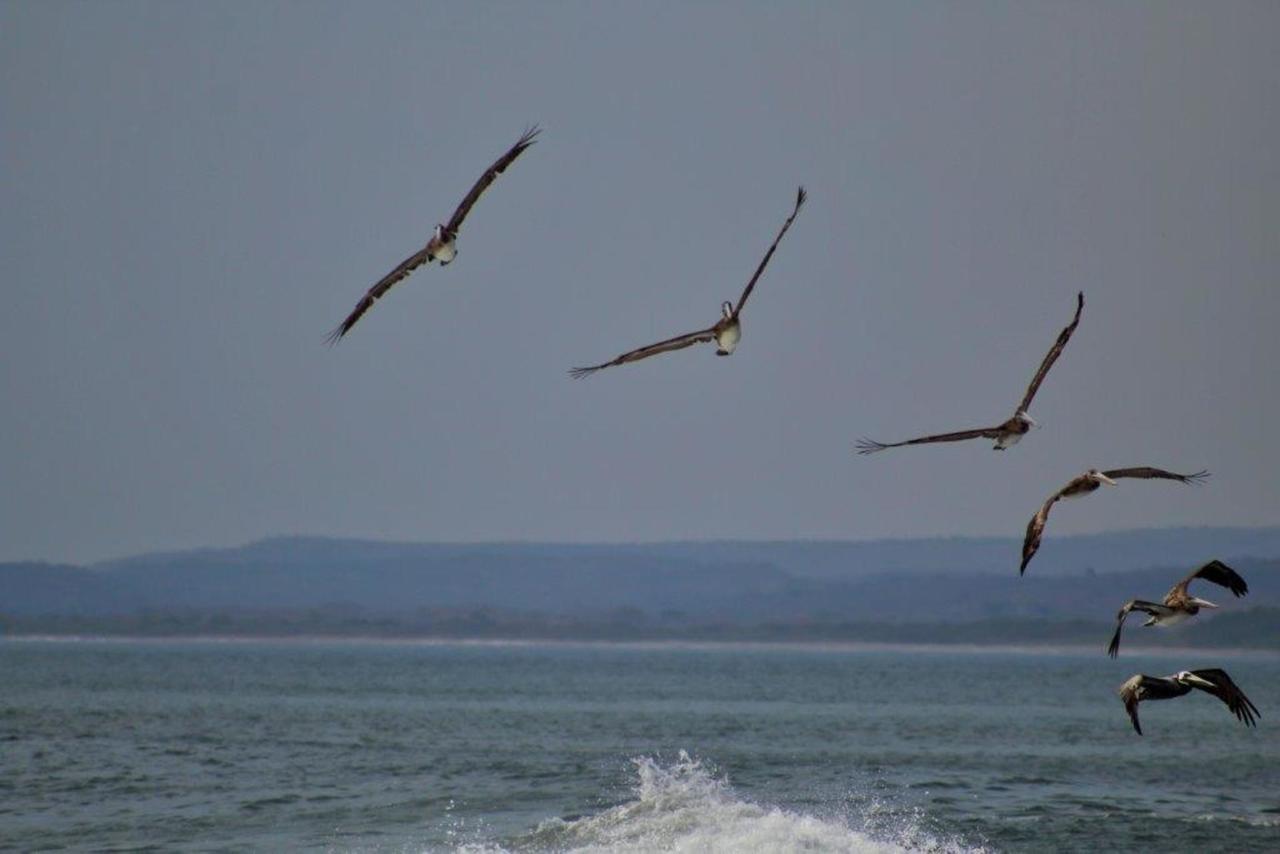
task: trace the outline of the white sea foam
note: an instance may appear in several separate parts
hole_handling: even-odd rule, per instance
[[[869,832],[839,818],[823,818],[773,806],[755,804],[737,797],[725,780],[719,779],[682,750],[677,761],[666,768],[649,757],[634,759],[639,779],[634,799],[597,814],[568,821],[559,819],[546,820],[532,833],[512,843],[515,851],[598,852],[846,852],[853,854],[899,854],[903,852],[969,852],[978,850],[935,837],[919,828],[918,821],[903,817],[890,831]],[[470,847],[466,852],[495,851],[493,847]]]

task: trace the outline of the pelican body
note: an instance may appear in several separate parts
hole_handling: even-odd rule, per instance
[[[1103,485],[1116,486],[1116,481],[1111,477],[1095,468],[1091,468],[1081,475],[1069,482],[1058,494],[1058,499],[1069,499],[1082,497],[1095,491]]]
[[[1015,445],[1037,424],[1025,411],[1020,410],[996,428],[994,450],[1004,450]]]
[[[733,353],[741,339],[741,325],[739,317],[734,313],[733,304],[726,300],[722,305],[722,318],[713,328],[714,339],[717,346],[716,355],[721,356],[727,356]]]
[[[457,255],[456,243],[457,235],[455,231],[448,230],[444,224],[437,224],[433,234],[426,245],[427,262],[436,261],[442,266],[449,264]]]

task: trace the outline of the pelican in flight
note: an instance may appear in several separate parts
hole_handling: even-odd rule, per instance
[[[1072,321],[1060,333],[1057,339],[1042,361],[1014,414],[1000,425],[926,436],[893,443],[883,443],[866,438],[857,441],[856,446],[860,454],[869,454],[895,447],[920,444],[960,441],[977,438],[995,439],[994,450],[1004,450],[1016,444],[1036,423],[1028,413],[1028,408],[1048,372],[1061,353],[1078,325],[1084,301],[1081,291],[1077,298],[1077,307]]]
[[[1192,671],[1183,671],[1169,676],[1155,677],[1137,673],[1121,685],[1118,691],[1136,732],[1142,736],[1138,715],[1138,703],[1148,700],[1163,700],[1186,695],[1194,688],[1204,691],[1220,699],[1239,720],[1249,726],[1256,726],[1255,718],[1260,717],[1260,713],[1224,670],[1215,668]]]
[[[1020,574],[1024,573],[1028,564],[1039,548],[1042,533],[1052,506],[1061,499],[1079,497],[1093,492],[1103,485],[1116,486],[1116,480],[1122,478],[1169,479],[1184,483],[1198,483],[1207,478],[1209,473],[1203,470],[1187,475],[1179,474],[1151,467],[1136,467],[1103,471],[1091,469],[1074,478],[1050,497],[1028,523],[1023,545]]]
[[[1126,603],[1117,615],[1117,626],[1108,648],[1108,654],[1113,658],[1117,657],[1122,627],[1129,613],[1136,610],[1146,613],[1150,616],[1143,626],[1163,626],[1174,625],[1198,614],[1201,608],[1219,608],[1215,603],[1189,595],[1188,586],[1193,580],[1200,579],[1228,588],[1237,598],[1247,594],[1248,587],[1244,579],[1231,568],[1218,560],[1213,560],[1194,571],[1171,588],[1160,603],[1134,599]]]
[[[740,314],[748,298],[783,237],[791,225],[807,197],[806,191],[801,186],[797,193],[794,209],[786,220],[743,291],[736,305],[728,301],[722,303],[722,317],[711,327],[675,337],[624,353],[606,362],[593,366],[572,368],[569,372],[574,379],[582,378],[605,368],[636,361],[652,356],[685,348],[698,343],[715,342],[717,346],[716,355],[727,356],[733,353],[741,338]]]
[[[447,224],[438,224],[424,247],[403,261],[370,288],[343,322],[329,334],[328,340],[331,344],[339,341],[384,294],[418,267],[436,260],[442,266],[449,264],[457,255],[456,241],[458,231],[474,204],[499,175],[526,149],[534,143],[541,129],[535,126],[525,132],[516,143],[494,162],[478,179],[457,207]]]

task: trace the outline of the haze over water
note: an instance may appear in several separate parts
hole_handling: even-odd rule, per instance
[[[1244,728],[1207,695],[1142,706],[1145,738],[1134,734],[1113,689],[1131,672],[1161,674],[1207,663],[1173,655],[1109,660],[1099,653],[923,652],[718,647],[500,644],[17,641],[0,644],[0,741],[6,773],[0,780],[0,847],[264,849],[594,851],[693,850],[971,851],[1133,850],[1157,844],[1176,851],[1262,851],[1280,846],[1280,660],[1273,655],[1215,655],[1264,712],[1256,731]]]

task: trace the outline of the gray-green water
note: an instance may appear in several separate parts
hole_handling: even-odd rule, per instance
[[[0,641],[0,848],[267,850],[676,850],[693,851],[1106,850],[1259,851],[1280,849],[1280,657],[1207,654],[1105,657],[1100,649],[1087,654],[731,648],[333,643]],[[1135,736],[1113,690],[1127,675],[1214,665],[1227,668],[1264,714],[1256,731],[1238,724],[1220,703],[1204,694],[1142,706],[1145,737]]]

